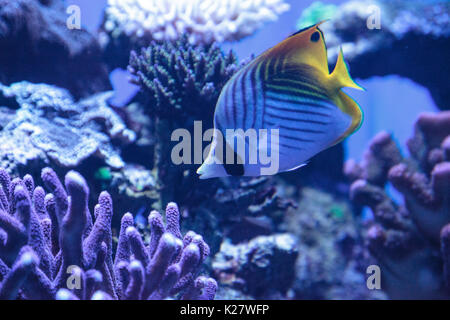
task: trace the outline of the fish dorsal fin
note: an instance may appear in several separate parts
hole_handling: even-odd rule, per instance
[[[357,89],[361,90],[365,90],[363,88],[354,82],[349,73],[347,65],[344,60],[342,48],[340,48],[340,50],[337,61],[336,65],[331,75],[331,80],[334,85],[333,86],[339,89],[343,87],[348,87]]]
[[[263,55],[267,58],[277,58],[282,57],[289,65],[296,65],[305,64],[310,66],[323,72],[329,76],[329,72],[326,47],[323,34],[319,27],[324,21],[317,24],[299,31],[283,41],[276,46],[269,50]]]

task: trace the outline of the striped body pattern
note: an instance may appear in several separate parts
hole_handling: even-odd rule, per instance
[[[215,127],[226,137],[226,129],[241,129],[245,131],[249,129],[265,129],[269,131],[273,129],[279,129],[279,138],[278,149],[280,160],[279,171],[284,171],[294,169],[315,154],[330,145],[347,130],[351,122],[351,118],[343,113],[328,97],[326,90],[308,80],[308,71],[312,72],[308,66],[294,67],[283,64],[282,60],[270,59],[256,62],[239,72],[225,87],[218,103],[215,116]],[[241,155],[243,159],[248,159],[248,149],[245,156]],[[288,76],[295,73],[295,77]],[[246,147],[250,147],[247,142]]]
[[[341,141],[358,128],[362,120],[362,113],[358,105],[340,89],[345,86],[361,89],[350,77],[341,52],[333,72],[329,72],[323,35],[317,25],[298,32],[281,43],[255,59],[233,76],[222,91],[216,106],[214,122],[216,133],[207,159],[198,171],[202,178],[216,177],[233,175],[256,176],[262,175],[261,170],[267,164],[258,159],[257,163],[249,162],[251,155],[256,153],[258,158],[264,154],[277,159],[277,172],[293,170],[304,165],[307,160],[327,148]],[[220,141],[219,136],[226,137],[225,153],[232,149],[237,167],[217,160],[216,150]],[[250,129],[259,133],[258,143],[252,143],[247,133]],[[235,133],[233,139],[228,139],[230,131]],[[236,146],[240,143],[245,145],[245,150]]]

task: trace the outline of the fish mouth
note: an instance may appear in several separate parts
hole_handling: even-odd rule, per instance
[[[209,176],[206,171],[206,167],[205,164],[203,164],[197,169],[196,173],[199,175],[199,179],[203,180],[205,179],[212,178],[212,176]]]

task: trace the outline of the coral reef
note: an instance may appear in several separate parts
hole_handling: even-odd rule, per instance
[[[134,226],[133,216],[127,212],[122,218],[116,252],[113,258],[113,244],[111,221],[113,214],[112,199],[107,192],[101,192],[92,217],[88,205],[89,189],[83,177],[75,171],[68,172],[65,177],[65,188],[53,170],[45,167],[41,175],[44,185],[52,193],[46,193],[42,187],[36,186],[34,180],[30,175],[12,180],[4,169],[0,169],[0,299],[58,299],[63,300],[86,299],[163,299],[170,296],[186,299],[213,299],[217,288],[216,280],[198,275],[202,264],[209,253],[209,247],[200,236],[191,231],[182,237],[179,222],[180,214],[176,204],[169,203],[166,210],[166,225],[158,212],[152,211],[148,218],[151,231],[151,236],[148,244],[144,243],[142,236]]]
[[[160,43],[152,42],[150,46],[142,49],[138,52],[132,51],[128,70],[133,76],[132,81],[141,87],[145,94],[148,113],[163,118],[175,118],[182,119],[187,116],[197,120],[206,119],[211,119],[214,112],[214,108],[221,90],[225,84],[238,69],[236,57],[232,51],[225,55],[217,44],[192,46],[185,37],[177,41]]]
[[[226,240],[222,243],[219,253],[214,258],[212,265],[213,270],[221,284],[241,291],[258,299],[277,298],[285,296],[287,291],[291,286],[295,278],[295,263],[298,255],[297,242],[295,237],[289,234],[275,234],[268,236],[260,236],[242,244],[234,245]]]
[[[214,42],[235,41],[252,34],[267,22],[276,20],[278,16],[289,9],[289,5],[282,0],[248,0],[242,1],[232,0],[116,0],[109,0],[100,34],[101,41],[110,62],[124,61],[131,49],[135,49],[148,46],[153,40],[168,42],[180,39],[183,35],[188,35],[188,41],[192,44],[210,44]]]
[[[435,114],[425,113],[420,115],[415,125],[414,135],[407,143],[411,158],[403,158],[399,149],[389,134],[384,132],[375,136],[360,165],[351,159],[345,166],[346,175],[353,181],[350,192],[352,200],[357,204],[370,207],[374,217],[368,224],[366,235],[367,246],[381,268],[386,291],[391,298],[442,298],[449,297],[448,278],[444,278],[442,260],[448,267],[448,225],[450,221],[450,154],[449,150],[450,128],[450,112],[446,111]],[[403,203],[399,203],[390,198],[386,188],[391,183],[403,197]]]
[[[257,235],[253,238],[238,237],[228,234],[212,262],[212,268],[221,286],[217,296],[222,299],[387,299],[386,293],[379,290],[369,290],[366,285],[366,268],[374,262],[363,246],[359,221],[353,214],[348,202],[329,193],[308,187],[303,187],[298,195],[295,186],[285,185],[282,189],[289,198],[298,199],[298,208],[286,208],[276,225],[274,216],[266,216],[267,220],[259,220],[258,225],[268,224],[267,219],[274,226],[264,235]],[[240,223],[244,225],[236,234],[245,234],[245,229],[255,229],[255,225]]]
[[[338,198],[332,194],[305,186],[298,196],[298,209],[287,211],[282,229],[290,233],[297,239],[299,256],[296,262],[295,269],[296,278],[292,286],[291,298],[300,299],[386,299],[384,292],[368,290],[366,286],[366,269],[371,263],[370,257],[366,254],[362,244],[358,219],[355,218],[345,198]]]
[[[117,147],[131,143],[135,140],[135,133],[127,128],[122,120],[109,106],[107,102],[113,92],[100,93],[84,100],[75,103],[72,96],[65,90],[50,85],[21,82],[9,86],[0,85],[0,156],[1,166],[12,172],[21,170],[32,164],[38,168],[50,164],[65,168],[71,168],[79,165],[86,159],[93,157],[101,159],[112,168],[122,168],[124,164]]]
[[[197,177],[193,166],[181,165],[177,166],[172,163],[171,152],[176,143],[170,140],[172,132],[177,129],[183,128],[193,133],[194,120],[202,121],[203,131],[213,127],[212,122],[216,101],[222,88],[238,68],[236,58],[232,52],[226,55],[215,45],[207,45],[191,46],[184,37],[176,42],[168,42],[161,44],[153,42],[151,46],[141,50],[140,54],[132,52],[128,69],[134,77],[133,81],[142,87],[142,91],[137,99],[141,106],[145,106],[144,112],[150,117],[153,127],[152,135],[155,141],[154,150],[154,174],[156,178],[156,183],[162,194],[161,203],[166,202],[176,194],[183,195],[188,193]]]
[[[171,141],[171,135],[174,130],[181,128],[188,130],[192,136],[196,135],[194,128],[194,121],[201,122],[202,132],[213,127],[212,121],[217,98],[224,85],[239,68],[236,57],[232,52],[224,54],[216,44],[208,45],[191,45],[185,37],[174,42],[159,43],[153,42],[150,47],[142,49],[140,53],[132,52],[129,69],[135,83],[141,86],[142,90],[131,105],[127,109],[129,126],[138,128],[138,141],[145,135],[149,136],[140,149],[150,150],[147,143],[153,143],[153,174],[159,198],[152,204],[157,210],[170,199],[183,204],[183,213],[189,216],[188,227],[196,227],[207,236],[213,252],[217,251],[224,236],[228,236],[235,241],[249,240],[258,235],[270,233],[274,228],[272,221],[260,217],[266,214],[274,217],[293,204],[279,196],[274,186],[275,180],[266,178],[256,179],[231,179],[199,181],[195,171],[200,163],[174,165],[170,154],[177,142]],[[137,109],[141,119],[134,120]],[[151,134],[142,133],[142,129],[150,130]],[[135,149],[134,154],[141,154]]]
[[[100,91],[111,90],[106,65],[102,61],[102,51],[95,37],[85,30],[70,30],[67,26],[66,22],[68,18],[64,1],[12,0],[0,0],[0,7],[0,68],[0,83],[9,84],[24,80],[37,83],[47,83],[68,89],[77,99]]]
[[[449,25],[450,5],[449,1],[397,1],[380,0],[376,1],[350,1],[339,7],[332,21],[323,25],[322,29],[326,36],[330,62],[335,63],[341,45],[353,76],[362,79],[393,74],[409,78],[428,89],[439,108],[448,109],[450,105],[449,84],[445,79],[450,70],[444,52],[449,52],[450,23]],[[381,29],[368,29],[368,22],[373,14],[377,13],[374,8],[380,8]]]

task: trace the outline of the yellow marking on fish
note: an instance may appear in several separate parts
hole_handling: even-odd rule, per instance
[[[295,88],[288,88],[289,91],[302,94],[302,95],[307,96],[315,96],[319,98],[326,99],[328,100],[328,97],[324,95],[317,94],[313,92]],[[287,89],[285,86],[281,86],[272,84],[267,84],[267,87],[273,89],[281,90],[285,90]]]

